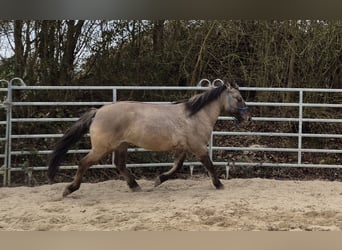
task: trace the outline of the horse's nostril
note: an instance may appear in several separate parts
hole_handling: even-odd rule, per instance
[[[247,120],[250,121],[252,121],[252,117],[250,115]]]

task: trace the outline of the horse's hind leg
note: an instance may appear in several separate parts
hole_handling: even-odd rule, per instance
[[[127,145],[123,145],[116,150],[115,151],[115,155],[114,162],[121,175],[123,176],[127,183],[127,184],[132,191],[140,191],[141,189],[131,172],[126,166],[127,158]]]
[[[175,159],[173,167],[168,171],[163,173],[156,178],[155,182],[155,186],[157,186],[169,179],[180,167],[182,167],[184,161],[186,157],[186,153],[182,152],[183,153],[178,154]]]
[[[106,153],[97,153],[92,150],[85,157],[81,159],[75,176],[73,181],[66,187],[63,193],[63,197],[64,197],[75,191],[79,189],[82,181],[82,178],[87,169],[98,162],[105,154]]]

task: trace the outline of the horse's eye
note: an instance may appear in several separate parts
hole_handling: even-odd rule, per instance
[[[238,102],[242,102],[242,97],[237,97],[237,100]]]

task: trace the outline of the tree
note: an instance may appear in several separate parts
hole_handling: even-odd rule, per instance
[[[66,83],[70,82],[73,78],[74,65],[75,55],[75,51],[77,43],[81,34],[82,28],[84,24],[85,20],[80,20],[76,22],[74,21],[76,20],[69,20],[67,21],[66,22],[67,30],[66,34],[66,38],[63,42],[62,51],[63,49],[63,54],[60,67],[60,82],[62,83]]]
[[[153,48],[154,54],[162,54],[163,49],[164,45],[164,24],[165,20],[155,20],[157,21],[153,21],[153,28],[152,32],[153,40]]]

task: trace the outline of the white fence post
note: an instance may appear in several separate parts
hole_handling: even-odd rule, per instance
[[[10,85],[11,84],[8,80],[1,79],[0,82],[3,82],[7,84],[7,89],[6,87],[7,93],[6,100],[4,100],[3,104],[2,104],[6,111],[6,117],[5,132],[5,136],[6,137],[2,138],[5,142],[4,155],[4,164],[1,170],[1,174],[3,175],[3,186],[7,186],[8,182],[8,172],[9,164],[8,166],[9,148],[9,140],[10,134],[9,125],[11,122],[10,116],[11,104],[11,97],[12,95]]]
[[[299,110],[298,133],[298,164],[301,164],[302,162],[302,136],[303,118],[303,92],[301,89],[299,92]]]
[[[116,103],[117,101],[117,89],[114,87],[112,90],[112,97],[113,103]],[[112,164],[113,168],[116,168],[115,163],[115,152],[112,152]]]

